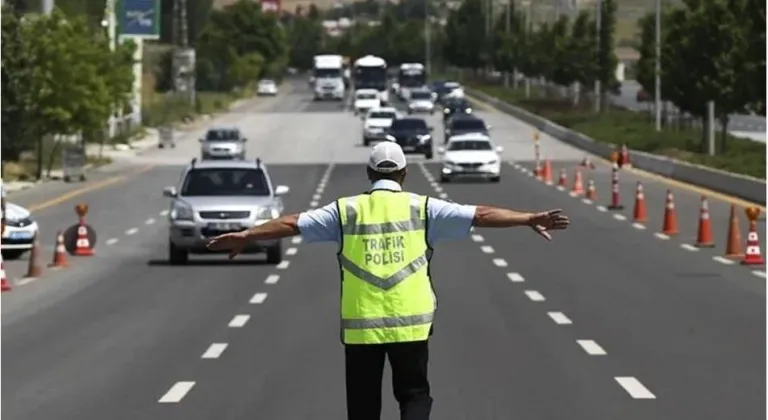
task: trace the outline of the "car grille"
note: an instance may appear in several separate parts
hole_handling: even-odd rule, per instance
[[[204,219],[245,219],[250,217],[251,211],[200,211],[199,216]]]
[[[463,168],[472,169],[476,169],[483,165],[481,164],[483,163],[459,163],[459,166]]]
[[[401,145],[417,145],[419,142],[419,138],[415,136],[405,136],[401,137],[397,137],[396,142]]]
[[[16,227],[21,228],[32,224],[32,220],[30,219],[25,219],[17,220],[19,219],[13,220],[9,219],[7,220],[6,221],[6,225],[10,227]]]

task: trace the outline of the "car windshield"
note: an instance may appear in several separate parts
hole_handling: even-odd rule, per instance
[[[392,130],[402,130],[427,129],[427,123],[422,119],[400,119],[394,121],[392,125]]]
[[[444,87],[450,89],[456,89],[460,87],[460,84],[455,82],[448,82],[444,84]]]
[[[486,128],[484,123],[482,120],[472,119],[460,119],[452,121],[452,128],[460,130],[485,130]]]
[[[356,96],[357,99],[361,99],[365,100],[376,99],[377,95],[372,93],[357,93]]]
[[[342,78],[342,69],[322,69],[314,68],[314,76],[319,79],[328,78]]]
[[[446,106],[450,109],[456,110],[454,109],[470,108],[470,105],[468,101],[461,99],[457,100],[456,100],[449,102]]]
[[[270,196],[269,184],[265,175],[261,169],[239,168],[202,168],[189,171],[183,183],[180,196]]]
[[[263,80],[258,83],[263,86],[269,86],[274,85],[274,81],[268,80]]]
[[[454,141],[450,141],[447,149],[452,151],[467,150],[492,150],[491,143],[487,141],[477,140],[456,140]]]
[[[411,95],[411,99],[418,100],[431,99],[431,95],[430,92],[418,91],[420,92],[412,92]]]
[[[223,130],[209,130],[206,135],[206,141],[234,141],[240,139],[240,134],[238,130],[229,130],[225,129]]]
[[[392,112],[373,112],[369,114],[369,118],[374,119],[394,119],[396,115]]]

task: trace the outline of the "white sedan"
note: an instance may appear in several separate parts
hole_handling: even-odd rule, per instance
[[[394,120],[400,118],[400,113],[394,107],[382,107],[370,110],[366,115],[363,126],[363,143],[366,147],[372,142],[386,140],[387,129],[389,128]]]
[[[355,115],[364,115],[371,109],[381,107],[381,101],[378,90],[373,89],[360,89],[354,92],[354,98],[353,107]]]
[[[271,80],[264,79],[259,81],[257,89],[257,95],[262,96],[276,96],[278,93],[278,88],[276,82]]]
[[[500,182],[501,160],[499,154],[503,151],[502,147],[494,147],[490,137],[484,134],[473,133],[453,136],[449,138],[446,146],[438,148],[438,153],[443,154],[443,167],[441,173],[441,182],[447,182],[458,177],[487,179],[493,182]]]
[[[12,203],[6,201],[6,225],[2,237],[2,255],[4,259],[16,259],[22,256],[26,252],[32,249],[35,235],[37,234],[39,228],[37,223],[32,219],[31,214],[27,209]]]

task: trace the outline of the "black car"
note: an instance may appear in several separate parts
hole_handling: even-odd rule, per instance
[[[433,144],[431,136],[432,128],[428,126],[425,120],[421,118],[412,118],[402,118],[394,120],[388,130],[386,138],[390,141],[393,141],[400,145],[405,153],[410,153],[423,154],[426,159],[431,159],[433,156]]]
[[[471,104],[464,98],[446,98],[443,102],[443,122],[446,123],[449,118],[456,114],[471,114],[473,110]]]
[[[477,133],[489,135],[489,128],[481,118],[469,115],[454,115],[447,123],[444,129],[444,143],[447,143],[448,139],[452,136],[464,134]]]

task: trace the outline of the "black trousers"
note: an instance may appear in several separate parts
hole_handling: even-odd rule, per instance
[[[388,358],[391,366],[394,397],[398,401],[402,420],[429,420],[432,402],[427,374],[428,362],[428,341],[372,345],[345,345],[346,391],[348,420],[380,420],[382,403],[382,381],[385,358]]]

